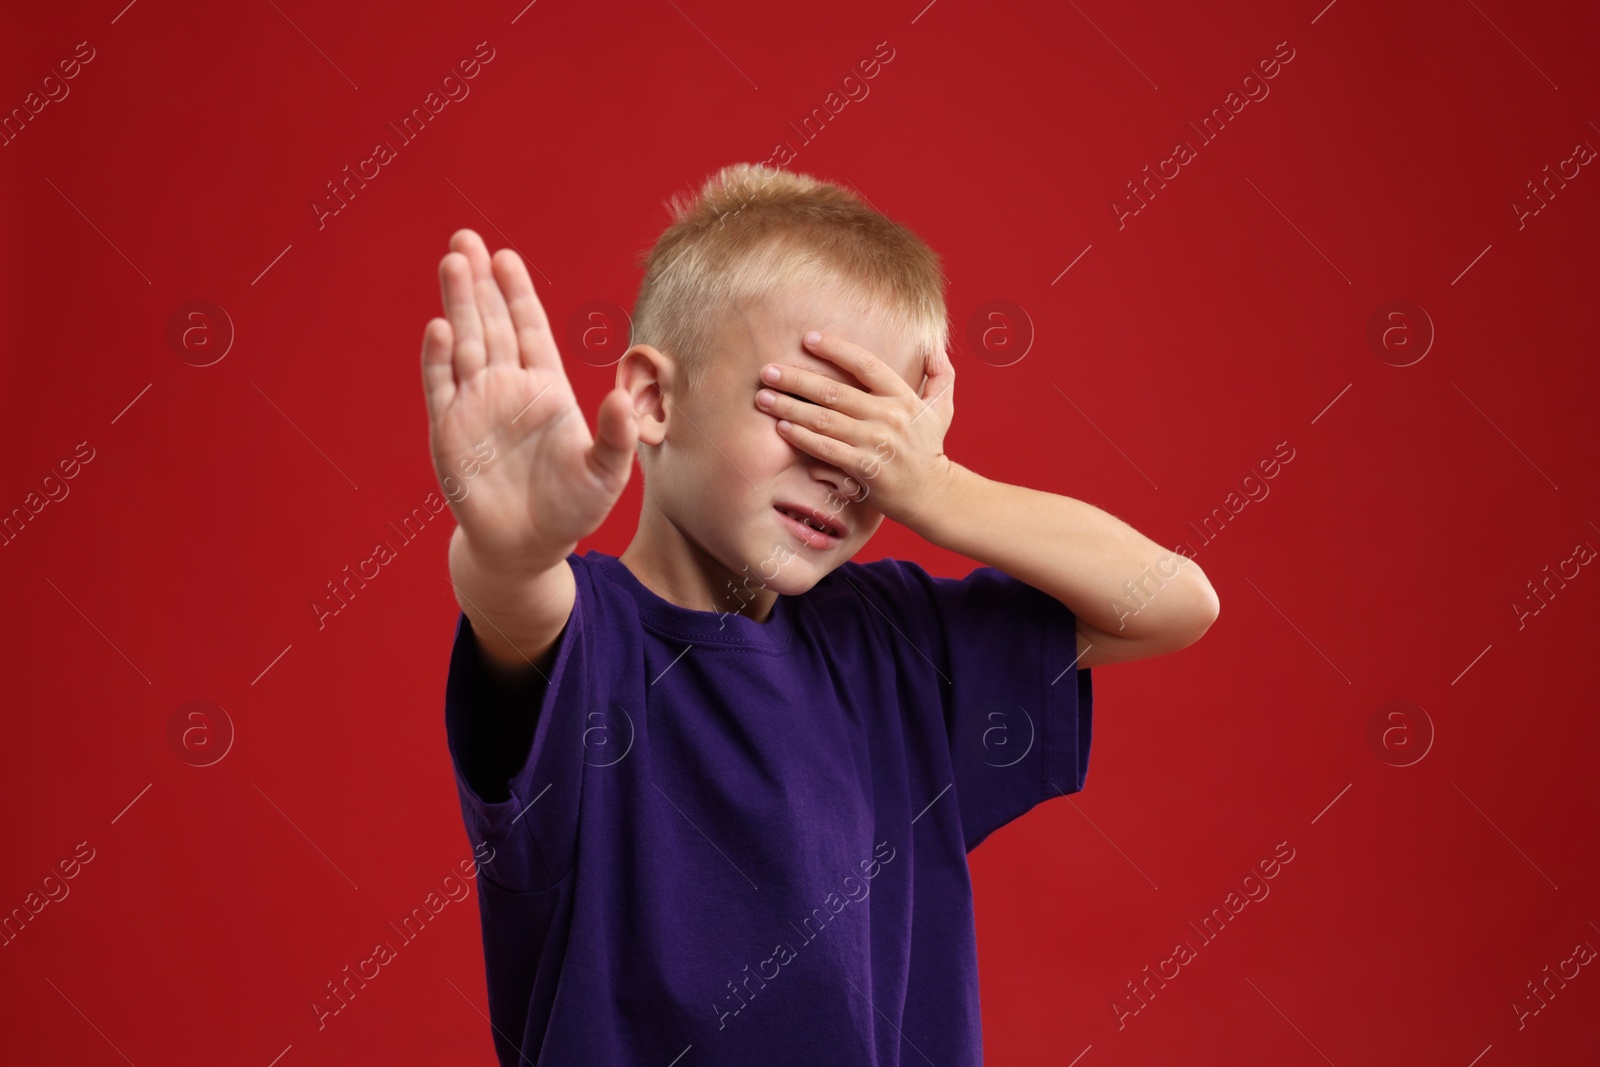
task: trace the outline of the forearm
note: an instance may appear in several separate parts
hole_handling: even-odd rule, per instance
[[[1159,545],[1109,513],[1076,499],[988,479],[953,462],[940,502],[914,524],[914,530],[930,542],[996,568],[1060,601],[1080,620],[1108,633],[1129,638],[1183,637],[1203,632],[1219,613],[1217,596],[1197,563]]]
[[[455,528],[449,547],[450,576],[459,607],[466,615],[485,657],[486,666],[506,682],[528,678],[564,629],[575,599],[575,579],[563,553],[556,561],[530,560],[516,567],[491,563],[475,552],[462,527]]]

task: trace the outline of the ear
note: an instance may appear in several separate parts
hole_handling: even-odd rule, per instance
[[[650,345],[640,344],[630,348],[618,362],[616,385],[628,393],[637,424],[639,444],[652,446],[660,444],[666,433],[667,406],[663,396],[673,392],[675,368],[670,358]]]

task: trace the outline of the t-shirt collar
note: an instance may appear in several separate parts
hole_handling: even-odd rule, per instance
[[[703,611],[684,608],[663,599],[643,584],[619,558],[592,550],[584,557],[602,566],[615,584],[627,590],[637,603],[641,620],[652,629],[692,644],[711,644],[762,649],[780,653],[787,647],[793,630],[794,597],[778,595],[767,622],[758,622],[737,609],[737,602],[731,600],[728,611]]]

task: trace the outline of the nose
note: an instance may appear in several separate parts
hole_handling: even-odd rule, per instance
[[[862,503],[871,491],[861,479],[836,467],[814,460],[811,466],[812,476],[817,480],[832,487],[833,492],[843,501],[849,503]]]

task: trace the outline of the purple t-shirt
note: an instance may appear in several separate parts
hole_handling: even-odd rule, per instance
[[[765,624],[741,614],[687,610],[655,596],[615,556],[569,553],[577,597],[547,673],[517,692],[483,671],[470,622],[459,612],[446,690],[445,724],[469,841],[494,849],[477,878],[491,1022],[499,1063],[594,1067],[830,1064],[967,1066],[981,1063],[978,974],[968,853],[991,833],[1043,801],[1083,789],[1091,740],[1091,670],[1075,668],[1075,616],[1053,598],[989,566],[960,579],[931,576],[916,563],[894,559],[842,564],[801,596],[780,596]]]

